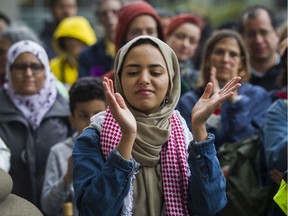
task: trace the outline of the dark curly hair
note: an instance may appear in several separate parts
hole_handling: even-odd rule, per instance
[[[74,111],[77,103],[80,102],[85,102],[96,99],[98,100],[102,100],[106,102],[106,101],[103,84],[102,83],[102,79],[94,77],[82,77],[77,80],[71,87],[69,91],[69,102],[71,114],[73,114]]]

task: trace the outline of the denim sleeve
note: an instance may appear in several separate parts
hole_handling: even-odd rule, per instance
[[[75,194],[76,205],[80,215],[91,216],[97,215],[102,216],[107,215],[111,216],[120,214],[124,199],[129,191],[132,174],[138,171],[139,165],[135,160],[125,160],[118,152],[116,148],[111,152],[106,161],[101,151],[99,133],[95,129],[87,128],[76,140],[73,151],[73,182]]]
[[[192,143],[189,145],[188,152],[189,153],[188,162],[190,167],[191,175],[189,179],[188,190],[188,206],[190,215],[195,216],[206,216],[215,214],[222,210],[225,206],[227,202],[226,193],[226,182],[224,177],[217,157],[216,156],[216,152],[214,144],[214,140],[215,138],[213,134],[209,134],[207,140],[198,143],[194,145]]]
[[[266,163],[269,170],[277,169],[282,172],[287,170],[287,149],[288,141],[287,130],[288,132],[287,125],[287,103],[283,100],[276,100],[270,108],[267,113],[266,120],[263,129],[263,135],[264,137],[263,142],[264,146]]]

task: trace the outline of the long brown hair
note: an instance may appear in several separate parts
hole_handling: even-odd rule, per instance
[[[215,46],[216,46],[218,42],[225,38],[232,38],[236,40],[238,45],[240,49],[240,55],[242,67],[238,74],[242,79],[242,83],[244,81],[249,81],[250,77],[250,65],[248,53],[243,40],[239,33],[234,30],[226,29],[222,29],[224,30],[217,30],[207,41],[205,45],[204,49],[200,71],[201,71],[201,81],[199,85],[201,86],[205,86],[210,80],[210,73],[211,69],[210,58]]]

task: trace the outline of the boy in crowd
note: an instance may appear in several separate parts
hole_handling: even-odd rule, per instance
[[[106,101],[102,82],[99,78],[89,77],[84,77],[79,79],[74,83],[69,91],[70,102],[69,102],[71,114],[70,121],[75,130],[74,135],[61,143],[59,143],[52,147],[48,159],[42,193],[41,202],[44,212],[48,215],[58,216],[63,215],[63,211],[62,207],[64,203],[71,200],[74,201],[74,191],[72,183],[72,151],[76,137],[81,133],[84,128],[90,124],[90,118],[97,113],[106,110]],[[75,204],[73,208],[74,215],[77,215]]]

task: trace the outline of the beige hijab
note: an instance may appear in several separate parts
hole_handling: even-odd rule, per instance
[[[118,53],[115,62],[115,85],[116,91],[125,97],[123,92],[122,85],[120,78],[120,71],[126,55],[132,46],[139,41],[147,40],[157,44],[165,60],[168,71],[170,88],[168,91],[166,99],[166,104],[164,100],[162,105],[157,112],[147,115],[132,108],[126,100],[127,105],[137,121],[137,136],[133,151],[133,157],[144,166],[152,166],[159,162],[159,153],[163,144],[167,142],[170,132],[170,118],[178,102],[180,95],[180,75],[177,57],[173,51],[168,45],[157,38],[149,36],[140,36],[127,43]]]
[[[131,48],[142,41],[149,41],[147,43],[153,43],[157,45],[165,60],[167,67],[169,78],[169,87],[166,98],[157,112],[147,115],[132,108],[126,100],[126,104],[134,116],[137,122],[137,136],[133,148],[132,155],[135,160],[140,163],[141,167],[139,172],[133,185],[134,191],[133,212],[137,211],[137,215],[161,215],[163,202],[162,181],[160,161],[160,153],[163,144],[167,143],[170,133],[170,118],[178,102],[180,95],[180,72],[177,57],[171,48],[164,42],[157,38],[149,36],[139,36],[129,42],[118,51],[115,61],[115,85],[116,91],[120,93],[125,98],[122,87],[126,83],[121,83],[121,70],[125,57]],[[146,207],[143,203],[147,203]]]

